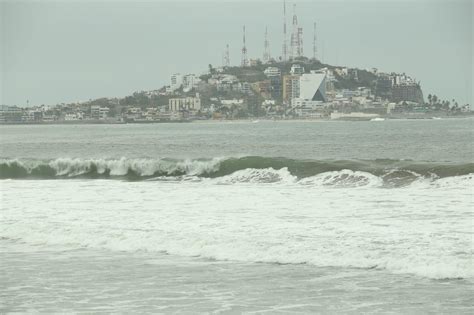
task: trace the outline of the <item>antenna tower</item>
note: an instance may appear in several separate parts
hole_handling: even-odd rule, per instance
[[[283,1],[283,20],[284,18],[283,25],[283,37],[282,56],[282,61],[287,61],[288,57],[288,52],[287,33],[286,14],[286,1]]]
[[[246,45],[245,28],[245,24],[243,27],[243,46],[241,52],[241,66],[243,67],[247,67],[248,65],[247,50]]]
[[[298,56],[298,52],[297,54],[298,48],[298,23],[296,13],[296,3],[295,5],[294,3],[293,8],[292,30],[290,41],[290,59],[292,59]]]
[[[313,43],[313,58],[314,60],[318,60],[317,55],[317,35],[316,26],[316,22],[314,22],[314,26]]]
[[[268,63],[269,62],[271,57],[270,56],[269,44],[267,28],[266,26],[265,31],[264,46],[263,61],[264,63]]]
[[[230,66],[230,62],[229,47],[229,43],[228,45],[227,43],[226,48],[224,55],[224,61],[223,65],[226,67],[229,67]]]

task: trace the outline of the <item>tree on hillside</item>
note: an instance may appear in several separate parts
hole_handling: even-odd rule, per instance
[[[215,70],[212,65],[213,64],[209,64],[208,66],[209,68],[209,73],[212,74],[210,75],[215,74]]]

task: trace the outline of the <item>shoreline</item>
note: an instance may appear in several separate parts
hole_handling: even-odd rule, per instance
[[[110,120],[106,121],[57,121],[35,122],[0,122],[0,126],[19,125],[114,125],[137,124],[165,124],[200,123],[241,123],[278,122],[356,122],[371,121],[371,119],[359,118],[350,119],[344,118],[336,119],[324,118],[302,119],[283,119],[261,118],[254,118],[250,119],[215,119],[191,120],[159,121],[135,121],[131,122],[119,121],[114,121]],[[410,115],[385,116],[377,117],[384,121],[391,120],[434,120],[457,119],[466,119],[474,117],[474,114],[467,114],[465,115],[451,115],[447,116],[425,115]]]

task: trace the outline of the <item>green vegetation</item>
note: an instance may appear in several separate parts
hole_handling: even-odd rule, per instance
[[[122,106],[135,107],[139,107],[143,109],[150,107],[155,107],[159,106],[168,105],[168,100],[173,96],[167,95],[157,95],[155,94],[149,95],[145,92],[134,92],[131,96],[127,96],[120,100],[119,104]]]
[[[259,69],[258,65],[254,67],[244,67],[246,68],[238,67],[229,67],[225,69],[223,73],[233,75],[237,77],[240,81],[252,83],[264,80],[266,79],[266,77],[263,72],[263,70]]]

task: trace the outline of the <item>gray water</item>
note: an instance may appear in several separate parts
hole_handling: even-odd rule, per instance
[[[0,181],[0,312],[171,313],[428,313],[470,314],[474,311],[473,218],[472,119],[447,119],[368,122],[236,122],[138,125],[65,125],[1,126],[0,157],[3,172],[13,165],[22,165],[28,170],[31,163],[49,167],[58,174],[48,177],[15,177],[13,172],[2,174]],[[259,168],[244,168],[213,178],[201,177],[204,171],[219,170],[228,158],[245,156],[284,157],[299,161],[365,160],[369,165],[378,159],[409,160],[418,165],[443,165],[443,172],[422,174],[400,168],[399,163],[382,164],[411,176],[400,185],[388,186],[382,175],[359,169],[327,170],[301,179],[284,166],[275,168],[253,162]],[[123,175],[131,169],[143,178],[84,177],[92,162],[114,174]],[[179,159],[179,164],[187,173],[183,176],[156,176],[155,171],[169,165],[161,158]],[[307,165],[295,163],[297,169]]]
[[[473,119],[448,119],[444,120],[393,120],[377,122],[326,122],[262,121],[257,123],[245,122],[212,122],[172,124],[84,125],[58,125],[4,126],[0,127],[2,156],[16,158],[33,158],[80,157],[84,158],[151,157],[196,158],[228,156],[264,156],[309,159],[409,159],[421,161],[472,161],[473,153],[472,141],[474,134]]]

